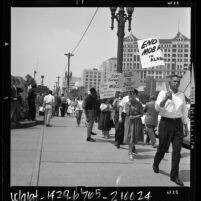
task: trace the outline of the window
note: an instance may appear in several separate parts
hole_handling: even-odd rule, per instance
[[[188,54],[184,54],[184,57],[188,57]]]
[[[134,55],[134,61],[136,61],[136,55]]]
[[[176,49],[172,49],[172,52],[176,52]]]
[[[188,49],[185,49],[184,52],[188,52]]]
[[[176,57],[176,54],[172,54],[172,57]]]

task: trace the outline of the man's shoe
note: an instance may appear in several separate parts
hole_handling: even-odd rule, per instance
[[[96,141],[92,138],[90,137],[89,137],[88,136],[87,141],[94,142]]]
[[[47,124],[46,123],[46,127],[51,127],[51,125]]]
[[[91,135],[98,135],[96,133],[92,132],[91,131]]]
[[[120,146],[119,144],[115,144],[115,145],[119,150]]]
[[[152,167],[155,173],[159,173],[159,167],[154,165]]]
[[[170,178],[170,180],[174,182],[178,185],[180,186],[184,186],[183,182],[177,177],[175,178]]]

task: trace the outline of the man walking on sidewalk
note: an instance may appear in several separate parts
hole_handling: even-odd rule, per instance
[[[169,82],[170,90],[166,92],[167,91],[161,91],[158,95],[155,106],[156,110],[160,112],[161,118],[159,125],[159,146],[155,155],[153,166],[154,173],[159,173],[159,165],[169,147],[171,141],[172,143],[172,160],[170,176],[170,180],[176,183],[177,185],[184,186],[183,182],[179,178],[179,164],[181,156],[180,153],[182,146],[183,141],[183,137],[188,135],[187,118],[187,110],[186,106],[185,97],[183,93],[177,90],[180,84],[180,77],[177,75],[172,75]],[[182,131],[184,127],[184,132]]]
[[[50,124],[50,120],[52,116],[52,111],[54,104],[54,96],[52,96],[52,91],[50,90],[48,95],[45,96],[43,102],[43,107],[45,110],[45,123],[47,127],[48,127],[52,126]]]
[[[96,112],[97,106],[96,108],[97,100],[96,90],[95,88],[91,88],[90,90],[90,94],[88,94],[84,101],[83,108],[86,118],[87,124],[87,138],[86,140],[91,142],[95,142],[96,141],[92,138],[91,138],[93,126],[95,119]]]

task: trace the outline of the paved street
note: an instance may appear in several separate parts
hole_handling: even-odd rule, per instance
[[[83,119],[80,127],[76,127],[76,122],[74,117],[54,117],[51,121],[52,127],[46,127],[42,125],[38,125],[33,127],[21,129],[11,129],[11,185],[14,186],[98,186],[176,186],[176,184],[170,181],[169,176],[171,165],[171,146],[160,165],[160,174],[155,174],[152,169],[153,158],[156,150],[149,145],[143,143],[136,145],[138,153],[134,161],[128,161],[128,146],[123,144],[119,150],[113,145],[114,139],[114,129],[110,130],[111,135],[111,139],[104,139],[100,130],[98,130],[96,123],[94,130],[97,134],[94,138],[97,142],[86,142],[86,130]],[[182,157],[180,163],[180,177],[184,182],[185,186],[190,186],[190,150],[182,148]]]

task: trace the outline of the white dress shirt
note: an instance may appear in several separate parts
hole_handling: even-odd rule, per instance
[[[122,100],[120,102],[119,106],[123,107],[122,108],[122,112],[126,113],[125,108],[126,103],[129,102],[129,95],[125,96],[124,96]],[[135,99],[139,101],[139,99],[137,98]]]
[[[53,105],[55,101],[54,96],[53,96],[50,94],[49,94],[45,96],[43,101],[45,105],[46,104],[50,104]]]
[[[83,100],[77,100],[77,105],[75,110],[83,110],[82,104],[83,102]]]
[[[162,90],[158,95],[155,105],[156,110],[159,111],[159,115],[161,115],[161,117],[172,118],[182,118],[183,123],[186,124],[187,122],[187,115],[188,113],[186,105],[185,97],[183,93],[179,91],[176,94],[172,93],[172,99],[168,99],[166,102],[164,107],[160,107],[160,105],[161,101],[165,98],[166,94],[166,91]]]

